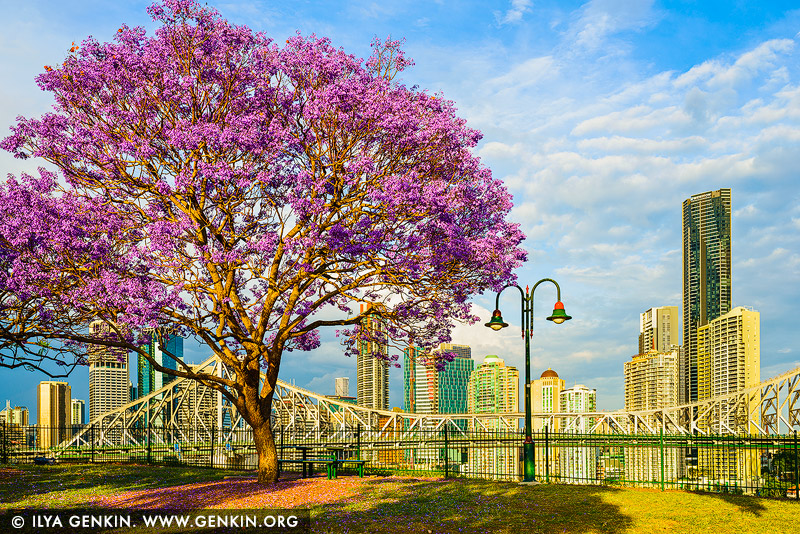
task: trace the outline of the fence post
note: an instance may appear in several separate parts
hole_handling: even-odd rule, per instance
[[[664,480],[665,476],[664,455],[664,445],[663,426],[660,430],[660,479],[661,491],[664,491],[665,487],[665,484]]]
[[[152,426],[148,424],[147,429],[147,464],[150,465],[152,464]]]
[[[448,426],[445,420],[444,431],[445,457],[445,479],[449,478],[449,451],[448,447],[449,443],[448,436]]]
[[[6,418],[3,423],[3,435],[2,439],[3,459],[2,463],[7,465],[8,461],[8,452],[7,448],[8,434],[8,422]],[[11,415],[7,414],[7,418]]]
[[[210,465],[212,469],[214,466],[214,449],[215,443],[216,425],[216,421],[214,420],[211,427],[211,442],[210,461]]]
[[[91,463],[95,463],[95,449],[94,428],[94,424],[92,424],[90,428],[90,434],[91,456]]]
[[[361,427],[360,423],[358,423],[356,429],[356,458],[357,460],[361,460],[361,456],[360,437]]]
[[[544,429],[545,435],[545,482],[549,484],[549,425],[545,425]]]
[[[800,499],[800,467],[798,464],[798,447],[797,432],[795,429],[794,434],[794,458],[795,466],[794,464],[795,482],[795,500]]]

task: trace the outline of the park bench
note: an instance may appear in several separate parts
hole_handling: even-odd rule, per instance
[[[278,459],[278,476],[280,476],[281,468],[283,464],[302,464],[302,478],[313,476],[314,472],[313,464],[326,464],[327,479],[337,479],[338,469],[347,464],[356,466],[357,472],[360,477],[364,477],[364,464],[368,461],[353,459],[340,459],[333,457],[323,457],[319,458],[291,459]]]
[[[323,457],[321,458],[311,458],[289,459],[278,459],[278,476],[280,476],[281,469],[284,464],[300,464],[302,467],[302,478],[313,476],[314,473],[313,468],[313,464],[325,463],[328,469],[328,478],[331,478],[330,469],[331,469],[331,465],[335,460],[335,458],[329,457]]]
[[[328,470],[328,478],[333,479],[337,478],[337,469],[341,466],[348,464],[355,464],[359,477],[363,478],[364,474],[364,466],[367,460],[350,459],[335,459],[330,462]]]

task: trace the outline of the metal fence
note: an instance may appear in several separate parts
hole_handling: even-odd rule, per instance
[[[545,483],[594,484],[707,491],[766,496],[799,498],[798,435],[777,435],[589,434],[545,431],[534,433],[536,480]],[[515,430],[473,430],[454,424],[435,430],[388,429],[379,431],[363,429],[358,425],[323,434],[291,428],[277,428],[274,433],[279,458],[288,459],[333,457],[366,460],[366,472],[374,474],[407,474],[517,481],[522,479],[522,432]],[[212,428],[200,433],[192,428],[150,426],[122,431],[118,428],[86,427],[26,427],[4,424],[0,426],[0,459],[4,463],[30,463],[37,457],[53,457],[59,462],[104,462],[199,466],[247,470],[256,468],[257,458],[250,428]]]

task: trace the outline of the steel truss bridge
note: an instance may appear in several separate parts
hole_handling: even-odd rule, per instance
[[[745,434],[764,436],[786,434],[800,428],[800,366],[749,389],[690,404],[654,410],[581,413],[534,413],[534,428],[558,428],[561,433],[608,434],[669,434],[678,435]],[[356,431],[361,436],[390,441],[416,441],[420,434],[440,431],[446,428],[454,438],[477,432],[519,433],[524,413],[482,414],[421,414],[369,409],[324,396],[279,380],[274,394],[272,419],[273,430],[291,440],[324,439],[335,441],[351,441]],[[230,401],[221,393],[192,380],[179,378],[150,394],[94,419],[90,424],[63,443],[62,447],[93,445],[98,446],[141,445],[146,439],[153,443],[214,443],[221,445],[242,439],[242,432],[250,429]],[[230,378],[228,370],[215,356],[199,365],[200,370]],[[142,430],[153,427],[160,428],[156,433]]]

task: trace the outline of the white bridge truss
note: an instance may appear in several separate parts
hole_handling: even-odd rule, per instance
[[[747,434],[764,436],[786,434],[800,428],[800,366],[749,389],[699,402],[655,410],[582,413],[533,413],[534,428],[557,428],[562,432],[605,434],[675,434],[680,435]],[[352,441],[355,435],[367,439],[418,443],[422,435],[446,429],[453,438],[466,437],[482,431],[513,434],[521,432],[524,413],[482,414],[421,414],[369,409],[318,394],[279,380],[274,395],[272,421],[275,434],[292,441],[322,439],[345,442]],[[216,443],[241,442],[249,428],[232,404],[221,393],[190,379],[176,379],[160,389],[97,418],[61,446],[100,446],[184,443]],[[229,377],[226,367],[213,356],[199,366],[206,372]]]

